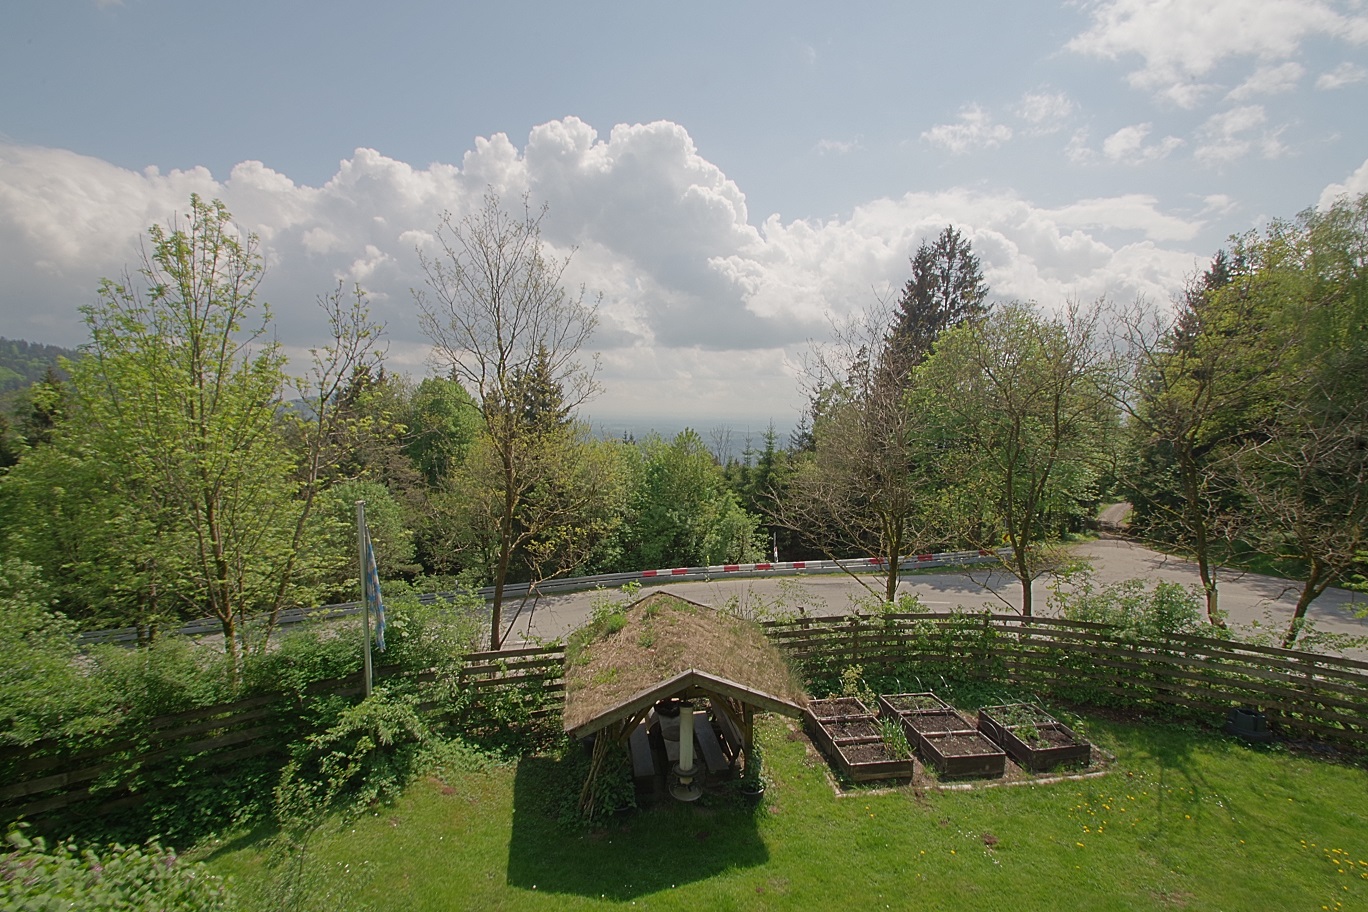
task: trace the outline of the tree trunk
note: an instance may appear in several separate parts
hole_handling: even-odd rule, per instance
[[[885,557],[887,561],[885,587],[885,601],[891,605],[895,602],[898,583],[903,541],[902,530],[900,526],[896,524],[890,535],[889,545]]]
[[[1310,605],[1324,590],[1328,582],[1326,578],[1326,568],[1320,560],[1312,558],[1310,570],[1294,610],[1294,614],[1282,641],[1282,647],[1289,649],[1293,648],[1305,625],[1305,617]]]
[[[514,489],[515,475],[509,458],[504,456],[504,499],[502,515],[500,519],[500,543],[494,581],[494,593],[491,616],[490,650],[499,650],[503,644],[502,622],[502,608],[507,574],[513,552],[513,522],[517,504],[516,493]]]

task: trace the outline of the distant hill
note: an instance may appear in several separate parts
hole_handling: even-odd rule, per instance
[[[74,359],[79,354],[76,350],[50,345],[0,337],[0,393],[18,390],[43,379],[49,367],[57,367],[59,357]],[[65,374],[58,369],[59,375],[65,378]]]

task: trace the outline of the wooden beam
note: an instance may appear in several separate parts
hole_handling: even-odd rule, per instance
[[[796,718],[801,717],[802,707],[788,700],[759,691],[721,677],[691,669],[634,695],[607,709],[598,716],[573,727],[566,726],[566,733],[577,739],[626,719],[668,697],[704,696],[715,693],[738,701],[745,705]]]

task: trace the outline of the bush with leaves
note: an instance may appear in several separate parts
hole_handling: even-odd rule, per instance
[[[0,857],[0,908],[25,912],[65,912],[76,909],[86,912],[230,912],[238,907],[220,878],[210,874],[202,865],[183,861],[153,840],[142,846],[110,845],[100,849],[82,849],[72,841],[59,842],[49,847],[43,838],[26,836],[20,829],[7,833],[8,852]]]
[[[52,595],[35,567],[11,557],[0,562],[0,687],[0,746],[28,746],[45,739],[75,742],[114,726],[117,716],[110,691],[96,686],[76,663],[78,652],[73,640],[76,625],[50,610]]]
[[[423,748],[433,737],[419,713],[416,699],[380,687],[359,704],[344,711],[335,725],[303,742],[284,771],[276,793],[277,810],[285,817],[347,807],[360,807],[396,797],[412,775]]]
[[[1214,635],[1220,631],[1211,628],[1204,620],[1199,590],[1169,581],[1159,581],[1150,589],[1143,579],[1132,578],[1098,588],[1090,572],[1064,573],[1051,587],[1050,606],[1059,614],[1069,620],[1103,623],[1113,626],[1117,635],[1128,638],[1160,638],[1173,634]]]
[[[44,814],[39,823],[48,835],[79,835],[83,840],[138,842],[154,832],[179,844],[268,816],[289,746],[338,740],[370,725],[375,756],[366,760],[358,738],[340,752],[356,763],[308,773],[307,781],[324,781],[344,773],[348,792],[386,794],[405,779],[395,766],[408,763],[408,743],[427,739],[417,708],[420,694],[426,713],[449,717],[478,716],[514,750],[526,744],[526,725],[551,697],[542,687],[494,696],[487,707],[459,689],[459,671],[480,629],[469,599],[424,604],[401,588],[386,600],[389,610],[388,651],[377,656],[382,686],[408,717],[402,725],[373,705],[361,707],[337,692],[360,681],[360,624],[334,621],[302,624],[276,639],[277,648],[247,657],[236,681],[223,653],[171,635],[135,649],[102,645],[82,655],[73,643],[71,625],[47,609],[45,589],[31,569],[13,560],[0,563],[0,609],[9,623],[0,626],[0,745],[26,746],[30,753],[0,755],[0,782],[22,778],[15,765],[35,751],[57,757],[104,748],[106,769],[91,785],[91,795],[108,800],[133,792],[148,796],[138,813],[105,818],[80,814],[81,808]],[[166,754],[147,721],[175,713],[273,694],[280,698],[258,709],[258,725],[275,725],[258,743],[280,748],[228,764],[206,763],[205,753]],[[538,725],[534,744],[544,741],[546,725]],[[163,753],[150,763],[148,753]]]

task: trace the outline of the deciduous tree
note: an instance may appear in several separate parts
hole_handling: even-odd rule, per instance
[[[91,335],[81,358],[70,364],[73,394],[70,418],[58,423],[49,458],[18,474],[16,489],[28,493],[31,506],[47,490],[62,512],[38,527],[68,543],[58,572],[70,574],[93,599],[129,603],[134,617],[150,624],[169,614],[216,617],[222,625],[226,650],[236,659],[248,640],[250,618],[257,648],[264,648],[279,611],[288,604],[312,601],[323,564],[337,557],[312,546],[312,506],[336,451],[339,391],[353,369],[370,358],[377,329],[369,321],[361,291],[349,298],[340,290],[322,299],[332,340],[312,353],[312,369],[288,384],[303,395],[303,408],[287,408],[284,353],[270,335],[270,311],[256,300],[262,268],[254,237],[237,232],[224,205],[193,197],[186,218],[149,229],[150,248],[137,274],[102,282],[98,301],[83,310]],[[24,530],[31,553],[42,543]],[[62,531],[62,516],[83,521]]]
[[[595,367],[582,364],[579,355],[597,325],[596,303],[562,288],[562,277],[569,260],[549,259],[541,241],[540,224],[546,209],[534,213],[524,198],[522,214],[508,214],[491,192],[479,210],[459,220],[444,214],[436,234],[439,249],[432,255],[419,251],[427,288],[414,290],[422,325],[451,376],[464,385],[480,406],[484,438],[479,464],[471,470],[467,493],[482,505],[478,513],[491,519],[495,543],[489,567],[494,589],[490,642],[495,649],[502,642],[504,591],[518,548],[558,522],[564,505],[550,497],[552,475],[561,474],[575,451],[567,449],[563,423],[528,417],[532,377],[543,393],[551,386],[558,392],[560,418],[569,418],[596,390]]]
[[[806,368],[812,401],[821,403],[821,412],[813,417],[811,450],[796,464],[775,514],[779,522],[832,559],[846,558],[854,551],[878,561],[882,568],[881,596],[890,603],[895,599],[901,559],[927,547],[944,527],[946,502],[936,481],[937,455],[927,447],[923,411],[908,408],[905,399],[905,354],[884,342],[891,317],[886,306],[875,306],[838,331],[834,343],[813,349]],[[853,578],[873,591],[864,577],[848,569]]]
[[[912,409],[928,416],[947,471],[948,489],[959,493],[961,502],[972,504],[981,522],[966,529],[980,549],[1008,548],[1002,564],[1021,584],[1023,614],[1033,613],[1032,582],[1061,563],[1059,552],[1050,546],[1048,515],[1094,499],[1091,485],[1104,433],[1115,424],[1107,394],[1110,368],[1095,341],[1097,312],[1071,307],[1063,317],[1048,317],[1031,306],[1019,303],[1001,307],[983,319],[943,332],[932,355],[912,374]]]

